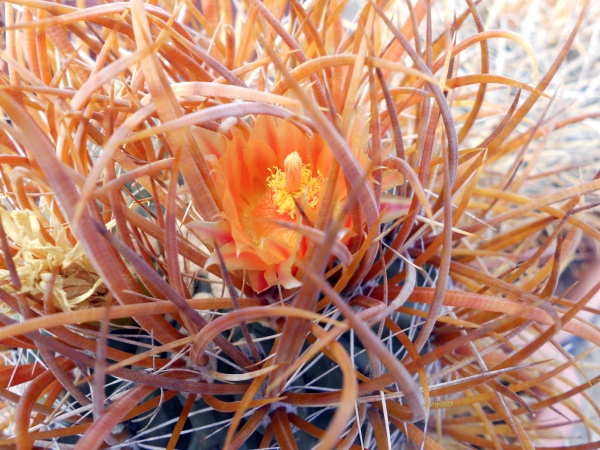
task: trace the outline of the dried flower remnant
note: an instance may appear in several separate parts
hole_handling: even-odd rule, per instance
[[[12,257],[21,283],[19,293],[28,294],[34,298],[43,298],[51,282],[53,305],[64,312],[85,307],[102,305],[107,290],[79,243],[72,245],[67,238],[65,227],[47,210],[42,212],[48,217],[49,227],[42,231],[42,223],[32,210],[14,210],[10,212],[0,207],[1,220],[7,236],[15,253]],[[5,269],[0,269],[0,284],[9,293],[16,293],[10,282],[10,272]],[[11,312],[7,305],[1,303],[2,312],[6,314]]]

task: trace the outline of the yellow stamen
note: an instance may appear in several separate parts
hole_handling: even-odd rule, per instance
[[[312,208],[316,207],[318,203],[320,188],[323,177],[320,171],[317,176],[313,176],[313,172],[309,165],[304,165],[298,152],[293,152],[284,159],[284,171],[276,167],[269,169],[271,174],[267,179],[267,186],[272,190],[272,199],[278,213],[282,215],[288,214],[291,218],[295,218],[296,210],[294,199],[306,198],[306,204]]]

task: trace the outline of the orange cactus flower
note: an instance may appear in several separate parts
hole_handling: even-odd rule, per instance
[[[304,257],[308,246],[307,238],[298,231],[294,224],[310,225],[316,222],[321,192],[325,189],[326,177],[333,160],[333,155],[319,135],[309,136],[289,122],[261,115],[254,123],[248,136],[236,129],[232,131],[233,137],[223,145],[213,145],[208,159],[212,165],[214,180],[221,195],[222,213],[218,222],[195,222],[188,225],[207,246],[219,245],[227,269],[245,271],[246,277],[254,291],[258,293],[278,284],[287,289],[298,287],[300,282],[295,276],[297,269],[296,262]],[[342,203],[347,196],[346,184],[341,177],[336,186],[333,204],[323,206],[331,209],[334,215],[340,212]],[[384,188],[388,189],[402,182],[402,176],[394,170],[386,170]],[[365,151],[367,145],[358,145],[357,158],[365,170],[369,170],[371,163]],[[208,265],[218,264],[214,254],[208,261]],[[354,138],[353,143],[363,142],[361,138]],[[350,234],[346,234],[344,242],[349,240]],[[349,217],[346,225],[351,224]]]

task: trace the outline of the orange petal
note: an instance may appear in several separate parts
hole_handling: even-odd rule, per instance
[[[411,200],[406,198],[388,194],[382,194],[380,205],[380,212],[383,213],[382,223],[388,222],[399,218],[403,216],[408,212],[411,202]]]
[[[385,191],[389,190],[404,183],[405,179],[403,175],[398,171],[394,169],[384,169],[382,176],[382,190]]]
[[[232,241],[231,229],[228,223],[223,220],[217,221],[197,221],[188,223],[187,228],[195,234],[201,241],[211,245],[211,241],[217,242],[217,245],[222,246]]]
[[[267,270],[270,266],[260,256],[253,252],[247,251],[238,252],[238,251],[234,243],[230,243],[220,248],[225,265],[230,270]],[[206,267],[220,264],[215,253],[209,257],[205,266]]]
[[[292,274],[293,266],[293,258],[291,258],[280,264],[275,265],[268,269],[264,273],[264,278],[269,286],[280,285],[287,290],[301,286],[301,282],[296,279]]]

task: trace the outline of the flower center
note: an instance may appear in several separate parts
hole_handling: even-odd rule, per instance
[[[323,176],[319,171],[317,176],[313,176],[313,172],[309,165],[304,165],[298,152],[293,152],[284,159],[284,171],[274,166],[274,170],[268,169],[271,173],[267,179],[267,186],[272,190],[272,199],[277,212],[282,215],[288,214],[292,219],[295,218],[296,210],[294,199],[305,198],[305,203],[312,208],[316,207],[318,203],[320,189]]]

